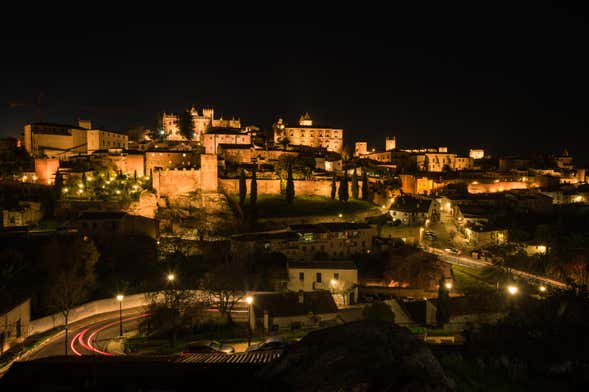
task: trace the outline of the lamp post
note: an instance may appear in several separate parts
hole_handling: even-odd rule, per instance
[[[167,276],[167,280],[170,284],[174,282],[175,280],[175,274],[173,273],[169,273]]]
[[[120,337],[124,336],[123,335],[123,330],[122,311],[122,302],[124,297],[122,294],[118,294],[116,297],[116,298],[119,302],[119,308],[120,324],[119,322],[120,330]]]
[[[248,347],[250,347],[251,343],[251,337],[252,333],[251,324],[251,313],[250,309],[253,302],[253,297],[249,296],[247,297],[246,298],[246,302],[248,305],[248,322],[247,320],[248,326]]]

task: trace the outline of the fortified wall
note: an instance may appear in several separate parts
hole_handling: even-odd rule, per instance
[[[175,170],[162,170],[153,172],[153,187],[158,195],[176,199],[191,192],[198,191],[205,193],[215,193],[222,190],[228,194],[239,194],[239,179],[218,179],[217,155],[209,154],[202,154],[201,159],[201,169]],[[330,197],[332,180],[294,180],[295,195],[309,195]],[[257,179],[258,194],[280,194],[280,183],[279,179]],[[247,184],[248,192],[252,180],[248,179]],[[351,181],[348,181],[349,192],[351,196]],[[362,188],[362,181],[359,181],[359,188]]]
[[[294,180],[295,195],[318,196],[330,197],[332,180]],[[280,194],[280,180],[276,179],[257,179],[257,188],[258,194]],[[220,188],[224,190],[228,194],[239,194],[239,179],[219,179]],[[251,184],[251,179],[248,179],[246,183],[248,192]],[[351,197],[351,180],[348,183],[350,199]],[[360,190],[362,186],[362,181],[358,181]],[[337,185],[339,188],[339,180]]]
[[[198,190],[207,193],[215,193],[218,189],[218,175],[217,156],[212,154],[202,154],[200,158],[201,160],[201,165],[200,169],[175,170],[161,170],[153,172],[153,188],[159,196],[165,196],[173,198]]]

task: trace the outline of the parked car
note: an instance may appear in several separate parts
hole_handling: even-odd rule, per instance
[[[452,247],[447,247],[449,248],[445,248],[445,252],[450,253],[456,255],[460,255],[461,251],[456,248]]]
[[[246,352],[255,351],[271,350],[284,349],[289,343],[281,336],[273,336],[268,338],[263,342],[258,344],[252,345],[247,348]]]
[[[184,351],[190,353],[204,353],[223,352],[227,354],[233,354],[235,351],[234,347],[229,345],[225,345],[218,341],[214,340],[200,340],[189,343]]]

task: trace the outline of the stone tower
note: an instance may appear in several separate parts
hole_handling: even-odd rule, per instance
[[[217,192],[218,188],[218,171],[217,154],[201,154],[201,164],[200,173],[201,177],[200,182],[201,189],[203,193]]]
[[[385,147],[385,151],[389,151],[397,149],[396,148],[396,137],[392,136],[394,137],[386,137]]]
[[[367,142],[356,142],[355,145],[355,156],[358,156],[367,154]]]

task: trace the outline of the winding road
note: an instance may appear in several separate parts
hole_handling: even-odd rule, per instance
[[[91,355],[114,356],[112,355],[123,354],[119,345],[115,344],[109,350],[109,343],[116,342],[120,332],[120,316],[108,315],[110,316],[97,319],[93,318],[79,322],[71,326],[68,338],[68,355],[78,356]],[[44,345],[27,356],[26,360],[31,360],[55,356],[65,355],[65,335],[62,333]],[[136,312],[126,312],[123,317],[123,333],[136,330],[141,320],[148,316],[147,313],[135,311]]]
[[[480,269],[486,267],[491,267],[495,265],[491,262],[477,259],[467,256],[450,254],[444,250],[423,245],[423,250],[436,255],[443,261],[450,264],[453,264],[471,268]],[[521,270],[511,269],[512,274],[521,278],[525,279],[554,288],[563,289],[567,288],[567,284],[544,276],[532,274]]]

